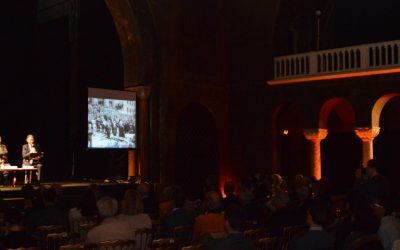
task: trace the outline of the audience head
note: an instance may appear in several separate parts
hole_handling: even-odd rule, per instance
[[[370,178],[378,174],[379,172],[378,165],[375,159],[370,159],[367,164],[366,168],[366,172],[369,178],[370,176]]]
[[[163,188],[161,196],[162,201],[173,201],[174,197],[173,187],[172,186],[168,186],[164,188]]]
[[[254,200],[254,188],[253,184],[250,180],[246,179],[241,182],[239,196],[240,203],[243,205],[246,205],[250,203]]]
[[[79,202],[77,207],[81,210],[81,214],[86,217],[87,216],[94,216],[97,214],[96,197],[94,192],[90,189],[87,189],[82,195]]]
[[[271,176],[271,180],[273,187],[279,187],[282,183],[283,185],[283,178],[278,174],[272,174]]]
[[[206,211],[211,212],[221,212],[222,206],[221,200],[221,196],[217,192],[213,191],[208,191],[210,192],[207,192],[206,191],[204,204]]]
[[[326,200],[320,198],[316,198],[311,200],[310,200],[308,204],[307,223],[311,226],[324,226],[327,220],[327,218],[329,210],[329,205],[326,201]]]
[[[139,184],[137,188],[138,193],[139,193],[142,198],[146,197],[150,195],[151,187],[150,189],[150,184],[145,182],[143,182]]]
[[[224,183],[224,192],[226,196],[230,196],[234,194],[235,187],[233,182],[228,181]]]
[[[97,201],[97,207],[100,218],[104,219],[107,218],[115,216],[118,210],[118,203],[116,199],[111,197],[106,196],[101,198]]]
[[[174,207],[177,208],[181,208],[185,205],[186,199],[186,197],[183,190],[180,186],[174,186],[173,189],[173,199]]]
[[[245,217],[243,212],[240,207],[241,206],[236,205],[232,205],[225,213],[225,226],[228,232],[228,233],[239,232],[243,232],[245,225]]]
[[[121,212],[124,214],[132,214],[132,215],[136,214],[143,213],[144,208],[143,207],[143,203],[141,198],[137,191],[133,190],[134,189],[130,189],[125,191],[124,196],[122,201],[122,205]]]

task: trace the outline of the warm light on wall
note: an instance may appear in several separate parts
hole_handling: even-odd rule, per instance
[[[235,178],[232,177],[231,173],[223,173],[225,174],[221,174],[219,180],[219,188],[222,195],[222,198],[225,198],[226,196],[226,194],[224,192],[224,186],[226,182],[230,182],[234,184],[235,188],[234,194],[235,193],[236,195],[239,184],[238,179],[237,178],[235,182]]]
[[[283,132],[283,135],[288,135],[289,133],[289,131],[287,130],[283,130],[282,134]]]

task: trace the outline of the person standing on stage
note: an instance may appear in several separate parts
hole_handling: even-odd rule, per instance
[[[33,166],[37,168],[38,170],[37,174],[37,178],[38,182],[40,182],[41,172],[42,163],[41,161],[43,156],[43,152],[41,150],[39,145],[34,143],[34,137],[32,134],[28,134],[30,135],[27,135],[26,140],[27,144],[23,145],[22,149],[23,165],[24,166]]]
[[[7,164],[8,151],[6,145],[2,144],[1,141],[1,136],[0,138],[0,166],[5,164],[6,162]]]

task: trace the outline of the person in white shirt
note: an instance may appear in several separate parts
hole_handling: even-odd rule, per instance
[[[124,221],[117,219],[116,214],[118,210],[118,203],[115,198],[107,197],[101,197],[97,202],[98,213],[100,218],[102,219],[101,223],[90,230],[87,235],[86,243],[98,243],[102,241],[111,240],[133,240],[135,239],[133,231],[130,228],[128,223]]]

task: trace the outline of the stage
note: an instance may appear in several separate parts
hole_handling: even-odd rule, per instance
[[[68,181],[62,182],[58,181],[52,182],[42,182],[40,186],[50,187],[54,185],[61,186],[62,192],[64,198],[72,203],[78,199],[83,192],[85,190],[91,185],[96,185],[101,194],[105,195],[109,195],[119,199],[121,199],[125,190],[129,189],[134,187],[134,184],[126,181],[117,181],[91,180],[89,181],[83,180],[81,181]],[[6,201],[16,205],[17,206],[22,205],[23,201],[23,195],[21,190],[24,184],[20,184],[12,185],[8,186],[0,185],[0,196]],[[41,187],[38,185],[32,185],[36,190]]]

